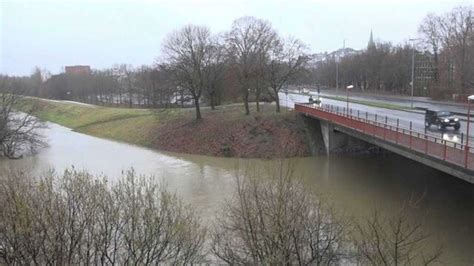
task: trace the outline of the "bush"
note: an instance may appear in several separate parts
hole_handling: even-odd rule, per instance
[[[212,250],[215,256],[229,264],[271,265],[296,264],[302,265],[313,264],[333,264],[341,261],[344,257],[345,230],[349,224],[338,216],[333,208],[306,191],[301,184],[292,178],[291,166],[285,167],[281,165],[271,170],[271,179],[263,180],[255,171],[253,176],[245,174],[236,178],[237,188],[234,198],[225,204],[221,214],[217,220],[212,237]]]
[[[175,195],[166,191],[165,187],[152,182],[150,178],[140,177],[132,170],[127,172],[117,184],[110,185],[105,177],[97,178],[84,171],[66,170],[60,178],[52,172],[39,178],[20,172],[9,172],[0,177],[0,201],[2,205],[0,212],[0,256],[4,264],[136,264],[177,263],[182,264],[202,262],[204,257],[203,248],[206,232],[199,224],[199,220],[189,206],[184,205]]]

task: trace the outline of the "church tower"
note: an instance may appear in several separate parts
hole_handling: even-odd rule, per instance
[[[373,33],[371,29],[370,37],[367,48],[367,50],[371,50],[376,48],[374,47],[376,47],[374,42],[373,39]]]

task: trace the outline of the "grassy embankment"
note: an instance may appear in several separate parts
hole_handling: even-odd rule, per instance
[[[283,110],[280,114],[275,113],[275,105],[263,105],[261,113],[257,113],[253,109],[251,115],[245,116],[242,105],[234,105],[220,106],[215,110],[203,108],[202,113],[203,119],[196,123],[194,109],[135,109],[94,106],[65,102],[57,102],[38,99],[26,99],[23,109],[35,106],[35,115],[43,120],[53,122],[70,128],[76,131],[94,136],[116,140],[161,150],[216,156],[267,158],[277,156],[302,156],[309,155],[309,151],[306,145],[306,129],[301,119],[294,112]]]
[[[352,103],[360,104],[369,106],[373,107],[382,108],[388,109],[405,111],[410,109],[411,108],[405,106],[380,102],[375,101],[365,100],[353,99],[349,98],[349,102]],[[338,96],[323,96],[323,98],[346,102],[347,98],[346,97]]]

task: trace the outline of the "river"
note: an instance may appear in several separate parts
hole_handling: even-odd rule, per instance
[[[418,210],[410,219],[420,219],[426,214],[427,221],[425,229],[432,233],[432,246],[441,243],[444,247],[443,261],[449,265],[474,265],[474,186],[443,173],[429,168],[396,155],[381,156],[359,157],[323,156],[292,159],[297,176],[301,176],[304,182],[324,195],[340,210],[359,219],[369,216],[376,206],[382,213],[392,211],[402,202],[411,197],[425,196]],[[105,174],[111,179],[121,175],[122,171],[133,167],[138,174],[151,175],[165,183],[188,203],[192,204],[205,221],[210,222],[216,211],[233,192],[236,169],[250,165],[257,167],[268,164],[269,160],[222,158],[162,152],[81,134],[61,126],[49,123],[44,133],[48,140],[49,145],[34,155],[18,160],[1,160],[0,165],[15,168],[25,168],[39,172],[54,168],[59,172],[74,165],[75,169],[86,169],[93,174]]]

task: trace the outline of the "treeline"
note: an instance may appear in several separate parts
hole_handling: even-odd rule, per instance
[[[250,113],[249,102],[256,102],[258,112],[262,101],[276,101],[276,112],[280,111],[279,92],[289,84],[312,87],[343,88],[350,84],[354,85],[355,90],[407,94],[411,92],[412,66],[412,57],[414,57],[414,95],[424,95],[439,98],[450,96],[455,93],[466,95],[474,86],[474,39],[472,17],[472,7],[458,7],[443,15],[428,14],[419,27],[419,38],[403,44],[371,41],[366,49],[359,51],[348,49],[322,55],[309,54],[301,40],[281,37],[268,21],[252,17],[243,17],[235,20],[228,31],[214,35],[207,26],[189,25],[170,33],[164,40],[159,58],[152,66],[134,67],[124,64],[82,75],[63,73],[51,76],[38,69],[29,77],[14,77],[0,76],[1,79],[11,79],[11,84],[20,91],[28,90],[30,95],[56,99],[65,99],[97,104],[125,106],[131,107],[136,106],[158,108],[195,106],[197,119],[201,118],[200,105],[205,104],[212,108],[223,103],[243,102],[246,114]],[[339,77],[336,85],[336,71]]]
[[[305,52],[307,48],[297,39],[286,39],[280,36],[268,21],[250,17],[245,17],[235,20],[230,31],[219,34],[212,34],[207,26],[189,25],[169,34],[163,43],[160,59],[152,66],[133,67],[128,65],[118,65],[109,69],[95,70],[90,74],[64,73],[52,76],[41,82],[44,72],[37,68],[30,78],[19,78],[15,85],[30,88],[29,94],[48,98],[73,100],[97,104],[110,104],[128,106],[164,107],[194,105],[196,109],[196,119],[201,118],[200,107],[202,103],[209,105],[213,108],[223,102],[244,102],[246,114],[250,114],[249,101],[257,102],[257,112],[261,101],[276,101],[276,112],[280,111],[278,94],[283,87],[294,79],[298,73],[302,71],[309,57]]]
[[[396,93],[406,93],[410,91],[412,49],[408,44],[404,45],[393,45],[390,43],[374,42],[368,46],[366,50],[360,52],[356,52],[339,57],[335,54],[329,56],[322,61],[316,62],[311,72],[313,83],[328,87],[334,88],[339,87],[340,90],[345,90],[346,86],[350,85],[354,85],[355,89],[363,91],[380,91]],[[339,84],[336,84],[336,68],[338,73],[338,80]]]
[[[280,265],[284,264],[313,265],[338,265],[345,264],[368,265],[427,265],[439,262],[440,250],[428,246],[429,234],[423,230],[423,223],[409,219],[409,213],[414,210],[411,205],[404,205],[386,217],[376,212],[365,221],[357,222],[343,215],[320,197],[306,190],[303,184],[292,178],[292,170],[288,166],[280,165],[267,172],[250,175],[241,173],[236,178],[234,195],[222,207],[213,223],[203,226],[196,211],[150,178],[140,176],[129,170],[122,178],[110,183],[103,177],[95,177],[84,171],[68,170],[60,176],[50,173],[41,177],[19,172],[3,172],[0,179],[0,263],[7,265],[69,265],[84,264],[117,265],[182,264],[211,263]]]
[[[307,83],[318,84],[331,87],[336,87],[336,61],[338,61],[339,81],[339,87],[344,89],[348,85],[353,85],[356,89],[365,91],[407,94],[411,91],[412,56],[414,55],[414,87],[416,95],[425,95],[435,97],[445,97],[454,93],[463,94],[471,93],[474,86],[474,34],[473,29],[472,6],[457,7],[444,15],[428,14],[419,26],[419,38],[413,39],[406,43],[394,45],[388,42],[369,42],[368,47],[362,51],[350,51],[342,50],[328,55],[311,66],[312,75],[306,78]]]

